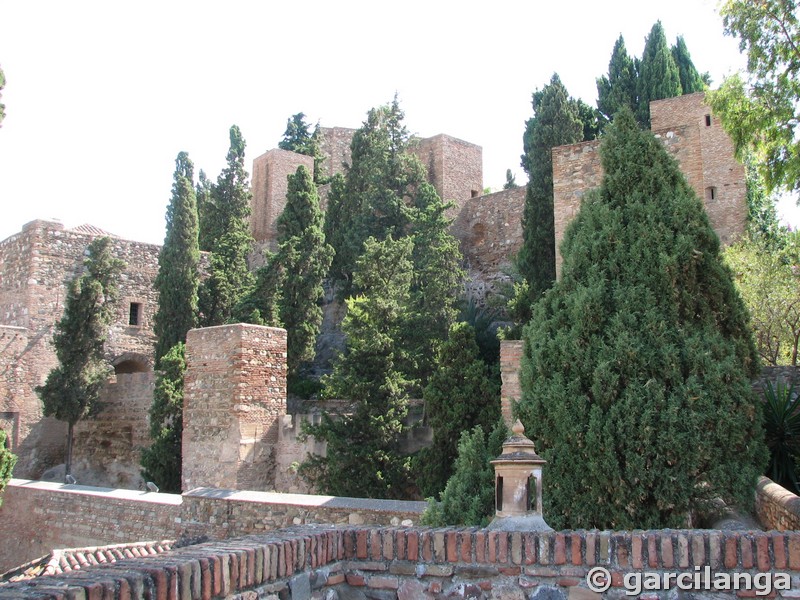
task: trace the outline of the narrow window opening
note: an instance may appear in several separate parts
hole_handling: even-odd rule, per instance
[[[705,123],[706,127],[710,127],[711,125],[711,116],[710,114],[706,114],[705,117]]]
[[[711,186],[706,188],[706,193],[705,195],[707,200],[716,200],[717,198],[717,191],[715,187]]]
[[[503,507],[503,477],[497,477],[496,484],[496,511],[502,511]]]
[[[141,325],[141,303],[130,303],[129,316],[129,325],[133,326],[137,326]]]
[[[527,511],[535,511],[537,507],[537,481],[535,475],[529,475],[526,486],[527,490]]]
[[[479,192],[476,190],[471,190],[471,197],[474,198],[478,197],[479,196]]]

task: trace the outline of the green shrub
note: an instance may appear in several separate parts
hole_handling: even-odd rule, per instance
[[[800,451],[800,400],[794,390],[794,385],[788,385],[779,379],[774,387],[771,381],[767,381],[764,391],[764,415],[765,441],[770,453],[769,464],[766,473],[772,480],[794,493],[800,492],[796,468],[796,461]]]

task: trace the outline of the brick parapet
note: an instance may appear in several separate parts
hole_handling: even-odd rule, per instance
[[[382,598],[431,598],[438,597],[507,598],[527,597],[539,588],[549,597],[600,597],[589,590],[584,579],[595,565],[609,570],[612,588],[605,595],[613,599],[624,594],[624,576],[633,573],[698,573],[707,568],[713,574],[784,572],[796,581],[800,570],[800,533],[771,533],[676,530],[624,532],[568,531],[543,533],[490,531],[477,529],[359,528],[300,528],[222,542],[211,542],[168,551],[164,554],[91,567],[77,573],[45,577],[0,588],[0,598],[142,597],[191,599],[210,598],[311,598],[311,591],[329,588],[358,588]],[[679,591],[674,579],[672,588],[651,595],[659,599]],[[704,595],[702,587],[692,597],[715,597],[713,590]],[[731,595],[751,597],[754,591],[740,591]]]

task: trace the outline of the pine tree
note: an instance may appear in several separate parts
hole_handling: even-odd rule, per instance
[[[289,372],[294,374],[302,362],[312,361],[315,354],[315,343],[322,320],[322,310],[319,305],[324,293],[322,284],[331,262],[333,250],[325,241],[322,227],[323,217],[319,204],[316,187],[308,170],[303,166],[299,166],[295,174],[289,176],[286,206],[277,221],[278,239],[280,246],[277,259],[282,262],[286,274],[282,290],[282,299],[279,303],[281,320],[288,333],[287,348],[287,360]]]
[[[637,120],[643,128],[650,128],[650,101],[680,96],[682,92],[680,77],[680,73],[667,42],[663,28],[659,20],[653,26],[645,41],[645,45],[639,69],[639,77],[637,83],[638,105]]]
[[[208,210],[209,235],[207,239],[212,253],[210,274],[200,287],[199,296],[200,321],[203,326],[219,325],[228,322],[238,301],[253,286],[253,276],[248,267],[247,258],[253,242],[249,227],[250,201],[252,196],[249,190],[248,175],[244,168],[245,142],[238,127],[234,125],[230,130],[230,147],[227,157],[227,164],[212,189]]]
[[[608,70],[608,76],[604,75],[596,80],[598,93],[597,105],[604,124],[610,122],[615,114],[625,105],[635,111],[638,105],[637,81],[638,77],[637,66],[635,62],[629,55],[626,48],[623,36],[619,36],[613,48]]]
[[[690,510],[701,510],[721,497],[725,502],[751,503],[756,478],[766,461],[760,413],[749,382],[758,372],[758,358],[748,326],[747,312],[720,257],[720,245],[700,202],[665,149],[649,132],[641,131],[629,111],[621,112],[607,131],[600,152],[605,175],[598,191],[589,193],[564,238],[561,279],[534,308],[534,317],[526,329],[521,381],[523,396],[516,410],[547,464],[546,519],[554,528],[656,528],[684,526]]]
[[[2,506],[2,494],[8,482],[12,475],[12,472],[18,458],[10,450],[10,445],[5,431],[0,428],[0,506]]]
[[[358,260],[353,282],[363,293],[347,300],[347,312],[341,328],[347,337],[347,350],[336,360],[333,373],[324,379],[324,396],[349,400],[354,404],[353,413],[334,420],[324,413],[321,424],[304,426],[304,432],[327,444],[326,456],[312,456],[301,466],[301,473],[323,493],[341,496],[399,498],[407,497],[409,484],[408,475],[410,461],[399,452],[399,441],[404,429],[410,383],[396,365],[403,360],[397,343],[398,333],[406,321],[413,271],[411,260],[413,245],[409,237],[377,241],[373,238],[366,239],[364,255]]]
[[[671,50],[674,62],[677,65],[682,94],[689,94],[704,91],[707,87],[702,75],[698,72],[692,61],[683,36],[678,36],[676,43]]]
[[[461,322],[451,325],[448,338],[437,354],[436,369],[424,390],[423,396],[427,421],[434,432],[433,445],[421,451],[418,461],[421,473],[418,482],[424,497],[435,496],[444,489],[452,473],[457,454],[457,441],[462,432],[470,430],[477,425],[482,426],[484,431],[489,431],[500,417],[497,399],[499,391],[489,377],[486,364],[480,358],[474,330],[468,323]]]
[[[43,385],[35,389],[43,403],[43,414],[66,422],[68,426],[66,457],[66,475],[71,473],[73,437],[74,425],[80,420],[95,413],[99,407],[99,397],[109,375],[110,366],[104,358],[103,349],[108,327],[113,319],[113,303],[117,295],[116,281],[124,266],[123,262],[113,257],[111,253],[111,239],[104,237],[92,241],[88,248],[88,255],[84,263],[85,273],[70,282],[63,316],[56,326],[53,338],[53,344],[59,365],[51,371]]]
[[[517,258],[517,268],[527,283],[527,299],[522,305],[533,305],[555,280],[555,245],[552,158],[551,151],[553,147],[577,142],[583,139],[583,126],[577,113],[575,104],[570,98],[558,75],[554,73],[549,84],[533,95],[534,116],[527,121],[523,139],[525,153],[522,157],[522,164],[529,176],[522,221],[523,229],[523,243]],[[521,315],[524,323],[530,313]]]
[[[156,369],[160,368],[160,360],[177,342],[185,342],[187,331],[195,326],[197,310],[199,252],[198,241],[198,224],[196,200],[193,184],[193,166],[186,153],[182,152],[177,155],[171,202],[167,209],[165,241],[159,255],[159,271],[155,280],[155,287],[159,294],[158,307],[154,319],[154,332],[157,337],[155,353]]]
[[[169,493],[181,493],[183,393],[186,367],[185,358],[185,347],[183,342],[178,342],[160,359],[155,386],[153,403],[150,410],[150,436],[152,440],[151,446],[142,452],[141,463],[145,480],[155,482],[162,491]]]

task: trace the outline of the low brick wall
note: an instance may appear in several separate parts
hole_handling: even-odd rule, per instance
[[[144,492],[12,479],[4,492],[0,515],[0,573],[42,556],[56,548],[69,548],[153,540],[207,537],[211,539],[223,539],[304,524],[397,525],[417,525],[426,503],[239,491],[210,488],[200,488],[181,495]]]
[[[626,579],[642,571],[657,573],[679,572],[695,574],[708,569],[715,579],[719,574],[785,572],[796,588],[800,571],[800,533],[777,533],[674,530],[640,532],[504,532],[473,529],[321,528],[309,527],[181,548],[156,556],[92,567],[70,575],[41,577],[26,584],[21,583],[0,587],[0,598],[177,598],[183,600],[206,598],[355,598],[352,588],[359,588],[373,598],[425,599],[430,598],[592,598],[601,596],[587,589],[586,578],[592,568],[600,566],[608,570],[612,584],[605,597],[622,598]],[[682,597],[676,585],[647,597]],[[691,597],[721,597],[701,587]],[[740,590],[729,596],[752,597],[756,592]],[[338,590],[338,596],[327,592],[332,588]]]
[[[800,530],[800,497],[787,490],[766,477],[761,477],[756,488],[756,494],[755,509],[757,518],[765,529],[781,531],[792,530]]]

